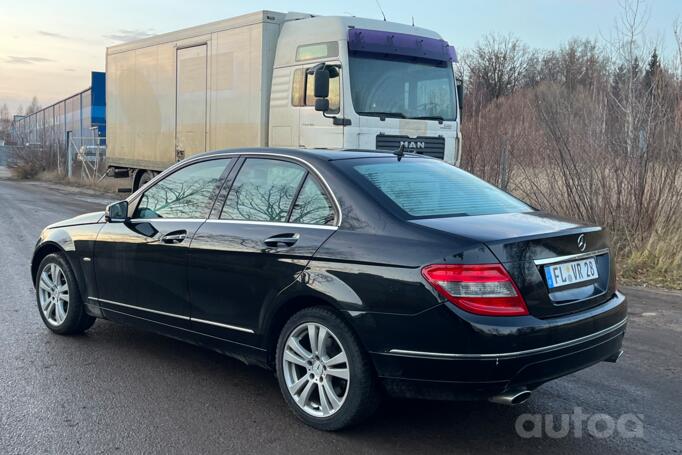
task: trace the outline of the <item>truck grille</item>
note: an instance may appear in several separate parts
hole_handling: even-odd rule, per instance
[[[381,150],[390,150],[394,151],[398,150],[402,142],[405,151],[429,156],[440,159],[444,159],[445,138],[441,137],[430,137],[420,136],[412,138],[405,135],[388,135],[380,134],[376,136],[376,149]]]

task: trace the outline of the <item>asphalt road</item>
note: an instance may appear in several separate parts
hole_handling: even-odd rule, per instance
[[[29,274],[30,255],[39,231],[46,224],[81,213],[101,209],[107,201],[98,195],[43,184],[0,181],[0,399],[0,453],[260,453],[410,453],[565,453],[602,454],[613,453],[682,453],[682,294],[677,293],[624,288],[630,300],[630,320],[624,355],[617,364],[604,363],[540,387],[526,404],[513,408],[487,403],[459,403],[398,400],[386,402],[373,418],[360,427],[334,434],[318,432],[299,423],[287,409],[272,373],[184,343],[100,320],[84,336],[58,337],[44,327],[39,317]],[[541,437],[523,438],[514,430],[518,418],[553,418],[560,429],[562,415],[573,416],[577,407],[585,415],[606,414],[592,433],[588,421],[569,420],[570,434],[556,439],[543,430]],[[616,430],[606,438],[608,422],[629,421],[623,432]],[[525,431],[542,428],[526,423]]]

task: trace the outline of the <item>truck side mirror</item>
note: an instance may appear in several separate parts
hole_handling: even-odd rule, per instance
[[[457,80],[456,87],[457,92],[458,104],[460,111],[463,109],[463,94],[464,96],[463,87],[463,81],[459,80]]]
[[[315,75],[314,84],[314,98],[328,98],[329,94],[330,80],[330,73],[326,68],[322,67],[315,70],[314,77]]]
[[[330,104],[328,98],[316,98],[315,101],[315,110],[321,112],[325,112],[329,111]]]

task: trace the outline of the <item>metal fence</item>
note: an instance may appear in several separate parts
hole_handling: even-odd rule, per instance
[[[54,142],[40,143],[22,142],[18,145],[4,147],[5,153],[0,153],[0,166],[6,166],[10,168],[16,168],[18,175],[34,175],[40,172],[49,171],[56,172],[65,177],[96,183],[104,178],[106,174],[106,139],[97,136],[79,137],[69,136],[66,140],[66,145],[62,147]]]
[[[7,160],[10,146],[6,145],[0,145],[0,167],[4,167],[7,166]]]
[[[81,180],[86,180],[92,182],[96,182],[102,180],[106,174],[106,145],[105,138],[92,136],[88,137],[70,137],[66,153],[65,173],[69,178],[73,178],[79,172]]]
[[[83,137],[92,134],[102,137],[106,136],[105,72],[91,72],[91,87],[31,114],[24,116],[15,116],[12,125],[12,141],[17,144],[38,143],[50,147],[66,148],[69,135]]]

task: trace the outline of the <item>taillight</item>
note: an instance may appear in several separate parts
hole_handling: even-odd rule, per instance
[[[451,265],[443,264],[424,266],[422,273],[426,280],[445,298],[463,310],[479,315],[512,316],[527,315],[528,311],[525,303],[512,279],[501,264]]]

